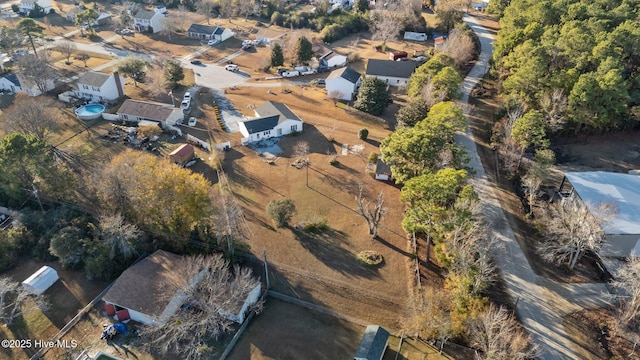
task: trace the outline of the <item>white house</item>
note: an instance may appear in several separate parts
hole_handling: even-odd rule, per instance
[[[26,15],[29,15],[30,11],[34,9],[36,4],[43,8],[45,14],[47,14],[51,11],[52,7],[52,0],[21,0],[19,7],[19,12]]]
[[[382,360],[387,347],[390,333],[379,325],[368,325],[366,328],[358,348],[354,356],[354,360]]]
[[[597,210],[597,205],[605,203],[612,203],[616,212],[613,219],[601,225],[606,237],[600,252],[601,257],[640,257],[640,176],[630,174],[594,171],[596,172],[567,172],[560,186],[559,193],[564,201],[581,201],[591,211]]]
[[[154,33],[164,30],[164,22],[165,14],[156,11],[138,10],[133,17],[134,29],[139,32],[147,32],[151,31]]]
[[[361,83],[361,74],[349,67],[345,67],[332,71],[326,79],[326,89],[328,97],[336,99],[351,101]]]
[[[162,325],[172,316],[188,301],[186,290],[187,286],[192,286],[201,281],[204,272],[186,275],[185,272],[177,271],[186,259],[178,255],[161,250],[157,251],[125,270],[102,298],[105,303],[105,309],[109,316],[116,315],[119,320],[130,319],[146,325]],[[220,310],[220,314],[228,319],[239,323],[243,322],[247,310],[258,301],[261,291],[261,285],[258,281],[255,287],[227,304]]]
[[[260,28],[256,34],[256,40],[260,41],[263,44],[269,44],[273,41],[283,36],[288,32],[284,31],[281,31],[270,27],[271,28]]]
[[[4,91],[9,91],[14,93],[19,92],[25,93],[30,96],[37,96],[42,94],[42,93],[36,84],[25,79],[18,73],[12,73],[0,78],[0,89]],[[55,86],[55,82],[54,79],[48,79],[46,83],[45,90],[48,91],[52,90]]]
[[[215,26],[211,26],[198,24],[192,24],[187,31],[188,37],[191,38],[203,40],[210,40],[214,39],[220,42],[224,41],[233,36],[234,34],[232,30],[228,28],[223,28]]]
[[[168,104],[127,99],[120,107],[117,112],[118,119],[122,121],[128,121],[139,122],[145,120],[159,123],[161,127],[166,128],[169,126],[174,126],[178,121],[183,119],[184,115],[182,109],[176,107],[171,104]]]
[[[256,118],[239,122],[239,127],[240,131],[243,136],[241,140],[243,145],[269,138],[290,134],[296,132],[301,132],[303,129],[303,121],[286,105],[282,103],[268,101],[255,109]]]
[[[366,66],[365,77],[376,77],[391,86],[406,86],[410,77],[413,73],[418,65],[415,61],[397,61],[389,60],[369,59]]]
[[[124,78],[115,71],[111,74],[107,74],[95,71],[88,71],[79,77],[75,84],[76,89],[73,89],[73,96],[82,99],[101,102],[106,101],[112,101],[125,96]]]
[[[328,52],[319,57],[318,58],[320,68],[326,68],[330,69],[345,66],[347,63],[347,56],[338,54],[333,51],[328,51]]]

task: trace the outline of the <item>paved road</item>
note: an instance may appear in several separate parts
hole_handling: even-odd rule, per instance
[[[472,182],[482,202],[482,212],[486,217],[489,224],[490,235],[497,240],[494,257],[511,296],[517,303],[516,313],[525,328],[531,335],[540,348],[540,359],[551,360],[584,358],[574,341],[568,336],[563,325],[562,316],[585,307],[596,307],[604,305],[608,299],[605,295],[607,290],[604,284],[562,284],[540,277],[535,274],[515,237],[483,168],[471,129],[467,128],[466,133],[457,135],[456,141],[464,146],[471,159],[469,165],[477,172]],[[464,20],[479,37],[481,44],[481,53],[478,61],[465,79],[462,86],[463,97],[462,101],[467,102],[472,89],[488,69],[488,62],[493,49],[493,36],[472,17],[466,15]]]

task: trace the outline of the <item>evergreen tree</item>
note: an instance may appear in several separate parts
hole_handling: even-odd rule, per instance
[[[313,57],[313,53],[312,44],[307,38],[303,36],[298,39],[296,47],[296,57],[299,62],[304,62],[308,61]]]
[[[376,78],[371,77],[364,79],[358,93],[358,98],[354,106],[357,109],[374,115],[378,115],[382,114],[387,106],[393,102],[388,92],[386,83]]]
[[[282,47],[277,43],[272,47],[271,56],[271,66],[273,67],[282,66],[284,63],[284,57]]]

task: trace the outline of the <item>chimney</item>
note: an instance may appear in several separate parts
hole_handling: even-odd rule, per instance
[[[118,71],[114,71],[113,73],[118,93],[118,97],[121,98],[125,95],[124,90],[124,86],[120,78]]]

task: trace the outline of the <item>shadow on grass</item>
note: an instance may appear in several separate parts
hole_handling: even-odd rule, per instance
[[[294,228],[290,228],[296,239],[314,256],[330,268],[349,276],[370,278],[378,275],[378,269],[385,264],[382,264],[375,267],[365,265],[353,254],[346,248],[349,244],[346,233],[332,229],[328,229],[321,232],[309,232]]]

